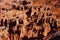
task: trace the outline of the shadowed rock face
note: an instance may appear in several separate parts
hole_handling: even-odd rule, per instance
[[[52,40],[60,40],[60,36],[56,36],[56,37],[49,39]]]
[[[60,31],[58,31],[55,33],[46,40],[60,40]]]
[[[23,0],[6,0],[2,1],[2,0],[0,2],[0,40],[7,40],[5,39],[10,40],[56,40],[60,39],[60,35],[55,35],[60,33],[59,29],[60,31],[60,20],[59,22],[60,18],[60,14],[59,16],[60,10],[59,0],[33,0],[29,1]]]

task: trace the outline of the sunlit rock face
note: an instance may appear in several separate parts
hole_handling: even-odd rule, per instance
[[[60,13],[59,15],[60,11],[60,1],[58,0],[0,0],[0,40],[58,40],[59,39],[60,40],[60,20],[59,22],[60,18]]]

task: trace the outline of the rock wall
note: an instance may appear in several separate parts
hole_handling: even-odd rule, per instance
[[[60,1],[58,0],[0,0],[0,40],[58,40],[53,38],[56,37],[54,35],[58,36],[55,34],[59,34],[60,36],[59,32],[60,34],[60,20],[59,22],[60,18],[60,13],[59,15],[60,11]]]

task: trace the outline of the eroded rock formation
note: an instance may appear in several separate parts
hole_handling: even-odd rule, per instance
[[[0,40],[55,40],[55,39],[51,37],[55,37],[53,36],[60,33],[60,21],[59,22],[60,18],[60,13],[59,15],[60,11],[60,1],[58,0],[0,0]],[[58,31],[59,33],[57,33]]]

